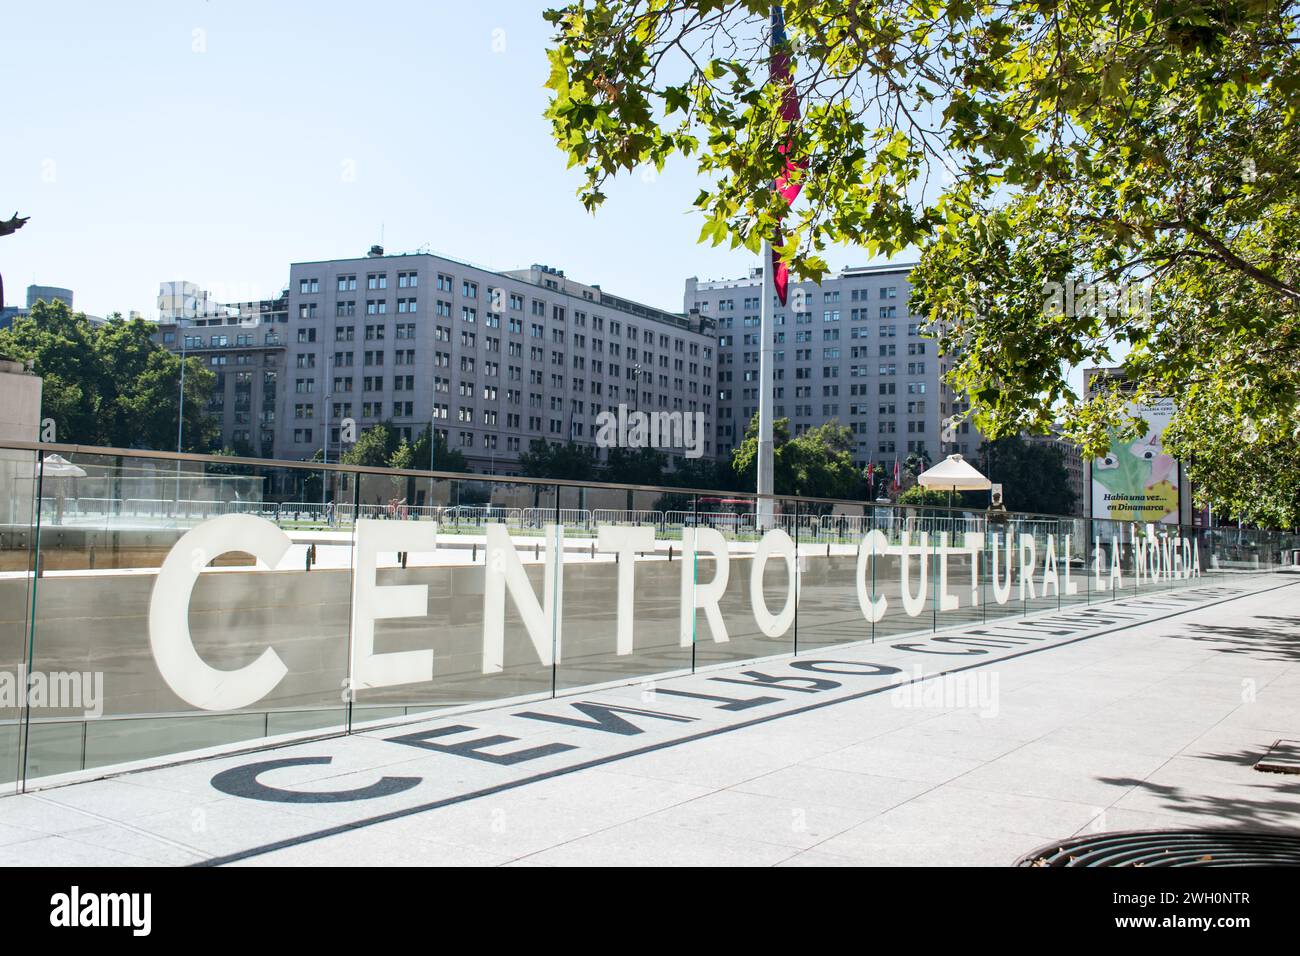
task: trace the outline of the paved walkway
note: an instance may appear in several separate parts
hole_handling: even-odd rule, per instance
[[[1006,864],[1051,840],[1089,831],[1200,826],[1296,827],[1300,822],[1300,777],[1259,773],[1251,767],[1278,738],[1300,738],[1300,579],[1276,574],[875,645],[822,648],[810,654],[610,690],[410,724],[253,754],[201,761],[0,800],[0,864],[51,864],[806,865]]]

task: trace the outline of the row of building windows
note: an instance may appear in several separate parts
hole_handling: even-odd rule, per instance
[[[885,300],[898,298],[898,286],[887,286],[878,288],[878,299]],[[850,301],[868,301],[870,297],[870,290],[865,288],[850,289]],[[839,303],[841,295],[841,290],[823,290],[822,299],[823,304]],[[761,306],[761,296],[745,297],[742,307],[745,311],[758,310]],[[718,299],[717,312],[735,312],[735,299]],[[795,287],[789,295],[797,301],[807,301],[814,296],[801,287]],[[697,303],[697,307],[702,313],[710,310],[710,302],[707,300]],[[773,303],[780,308],[780,300],[774,296]]]
[[[490,315],[499,323],[499,314],[507,304],[510,310],[523,311],[524,297],[514,293],[498,295],[502,290],[492,289],[488,307]],[[646,344],[655,344],[656,333],[629,324],[626,328],[626,339],[636,340],[639,334]],[[658,340],[660,347],[684,351],[688,344],[682,339],[659,333]],[[298,318],[311,319],[320,316],[317,302],[299,303]],[[384,299],[366,299],[367,314],[387,314],[388,301]],[[336,316],[355,315],[357,304],[355,300],[340,300],[335,303]],[[414,312],[418,310],[418,301],[415,297],[399,298],[395,301],[398,312]],[[379,274],[368,277],[368,289],[381,290],[387,288],[386,274]],[[472,299],[478,299],[478,284],[465,280],[462,284],[462,297]],[[442,299],[435,299],[435,313],[447,317],[451,315],[452,303]],[[356,288],[355,276],[339,276],[339,291],[350,291]],[[468,322],[478,321],[477,307],[462,306],[461,319]],[[542,318],[547,315],[547,302],[533,299],[531,313]],[[438,291],[451,292],[454,284],[451,277],[438,274]],[[550,311],[551,319],[563,322],[566,317],[566,307],[552,304]],[[299,287],[306,293],[319,291],[319,282],[314,279],[302,279]],[[588,315],[576,310],[573,315],[577,327],[586,328]],[[592,328],[602,332],[605,328],[605,318],[592,315]],[[623,323],[611,320],[609,327],[610,334],[617,335],[623,332]],[[399,288],[415,288],[417,275],[411,272],[408,284],[403,284],[399,273]],[[511,331],[522,332],[522,321],[512,319]],[[689,346],[693,353],[700,348],[700,344],[692,342]]]

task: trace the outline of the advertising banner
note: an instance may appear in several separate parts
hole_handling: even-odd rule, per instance
[[[1163,449],[1162,436],[1173,415],[1173,401],[1166,399],[1144,406],[1135,406],[1130,410],[1148,423],[1147,435],[1126,443],[1114,437],[1107,456],[1093,460],[1091,471],[1092,518],[1134,522],[1177,524],[1179,517],[1179,463]]]

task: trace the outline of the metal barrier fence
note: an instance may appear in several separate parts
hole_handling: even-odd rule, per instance
[[[559,508],[509,508],[479,505],[445,506],[408,505],[401,502],[385,504],[339,504],[297,501],[261,502],[146,499],[81,499],[69,504],[51,496],[42,496],[42,513],[56,526],[76,527],[79,520],[130,519],[130,527],[165,530],[229,514],[260,515],[288,529],[350,529],[358,519],[433,521],[451,533],[480,531],[486,523],[503,523],[516,534],[540,534],[546,526],[560,524],[569,535],[589,536],[602,525],[649,527],[680,541],[682,529],[704,527],[741,537],[758,533],[757,512],[683,511]],[[952,515],[927,513],[933,509],[919,507],[873,508],[870,514],[796,514],[777,512],[773,525],[803,542],[848,543],[873,530],[883,532],[892,543],[906,536],[947,534],[955,539],[964,533],[986,533],[1006,522],[1006,516],[979,514]],[[1031,533],[1040,541],[1055,533],[1061,519],[1087,523],[1088,518],[1020,520],[1020,533]],[[141,524],[142,519],[153,519],[154,524]]]

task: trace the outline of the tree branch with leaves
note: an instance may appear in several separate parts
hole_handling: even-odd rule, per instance
[[[827,269],[821,254],[831,243],[858,246],[875,256],[920,248],[912,305],[939,344],[951,386],[970,395],[970,417],[992,439],[1061,423],[1089,455],[1105,450],[1114,429],[1127,436],[1142,430],[1130,402],[1172,397],[1180,408],[1206,408],[1202,394],[1214,395],[1216,440],[1255,434],[1280,443],[1300,419],[1300,180],[1294,157],[1300,154],[1300,47],[1296,0],[791,0],[782,5],[802,120],[782,120],[778,85],[767,83],[767,3],[756,0],[580,0],[546,14],[554,26],[547,116],[557,143],[583,175],[579,195],[590,210],[602,204],[609,179],[647,164],[660,169],[675,157],[693,162],[703,185],[694,203],[704,220],[699,240],[758,251],[763,240],[781,235],[778,252],[798,276],[818,281]],[[1052,309],[1047,290],[1067,284],[1142,290],[1140,309]],[[1129,392],[1079,396],[1068,382],[1069,368],[1123,360]],[[800,198],[789,214],[773,183],[785,167],[786,150],[800,157]],[[1199,428],[1174,428],[1169,446],[1186,461],[1197,461]],[[1215,498],[1217,472],[1202,471],[1202,501]]]

